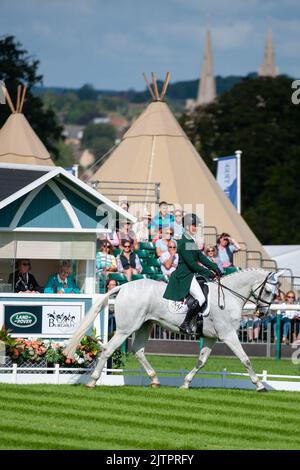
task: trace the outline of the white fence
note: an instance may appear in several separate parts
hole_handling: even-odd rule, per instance
[[[9,367],[0,367],[0,383],[15,384],[86,384],[90,378],[91,371],[87,369],[74,369],[61,367],[57,364],[54,368],[40,367],[25,368],[17,367],[16,363]],[[193,388],[217,388],[236,389],[255,390],[255,386],[251,382],[248,374],[242,373],[232,373],[225,370],[219,372],[206,372],[200,371],[194,379],[191,386]],[[110,369],[105,369],[96,385],[119,386],[127,385],[136,386],[149,386],[150,380],[142,370]],[[268,390],[287,391],[300,391],[300,376],[280,375],[269,374],[265,369],[262,374],[258,374],[263,383]],[[165,371],[157,371],[160,375],[159,379],[162,386],[177,387],[182,386],[184,377],[189,372],[185,370],[176,371],[172,370]]]

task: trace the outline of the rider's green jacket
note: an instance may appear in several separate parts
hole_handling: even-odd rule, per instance
[[[176,301],[183,300],[188,295],[193,277],[196,273],[207,279],[215,277],[213,273],[209,270],[217,271],[218,266],[207,258],[199,249],[193,239],[190,239],[184,234],[181,240],[178,240],[177,245],[177,250],[179,257],[178,266],[171,276],[164,295],[164,298]],[[204,265],[202,267],[198,262]],[[205,269],[205,266],[210,269]]]

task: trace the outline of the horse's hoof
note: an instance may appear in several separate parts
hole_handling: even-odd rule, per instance
[[[85,385],[85,388],[90,389],[92,389],[96,387],[96,380],[93,380],[89,382]]]
[[[267,392],[269,391],[265,388],[261,388],[263,389],[257,389],[257,392]]]
[[[161,384],[156,382],[152,382],[150,385],[151,388],[160,388]]]
[[[184,384],[179,387],[181,389],[189,389],[189,385],[188,384]]]

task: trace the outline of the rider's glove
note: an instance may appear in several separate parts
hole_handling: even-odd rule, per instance
[[[222,272],[218,267],[214,269],[216,276],[217,277],[221,277],[222,276]]]

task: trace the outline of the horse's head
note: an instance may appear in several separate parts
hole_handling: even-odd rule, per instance
[[[257,313],[261,316],[265,316],[269,314],[269,308],[274,299],[278,294],[279,278],[284,272],[286,270],[282,270],[276,273],[271,272],[267,275],[263,282],[257,282],[253,287],[252,292],[252,296],[256,301]]]

